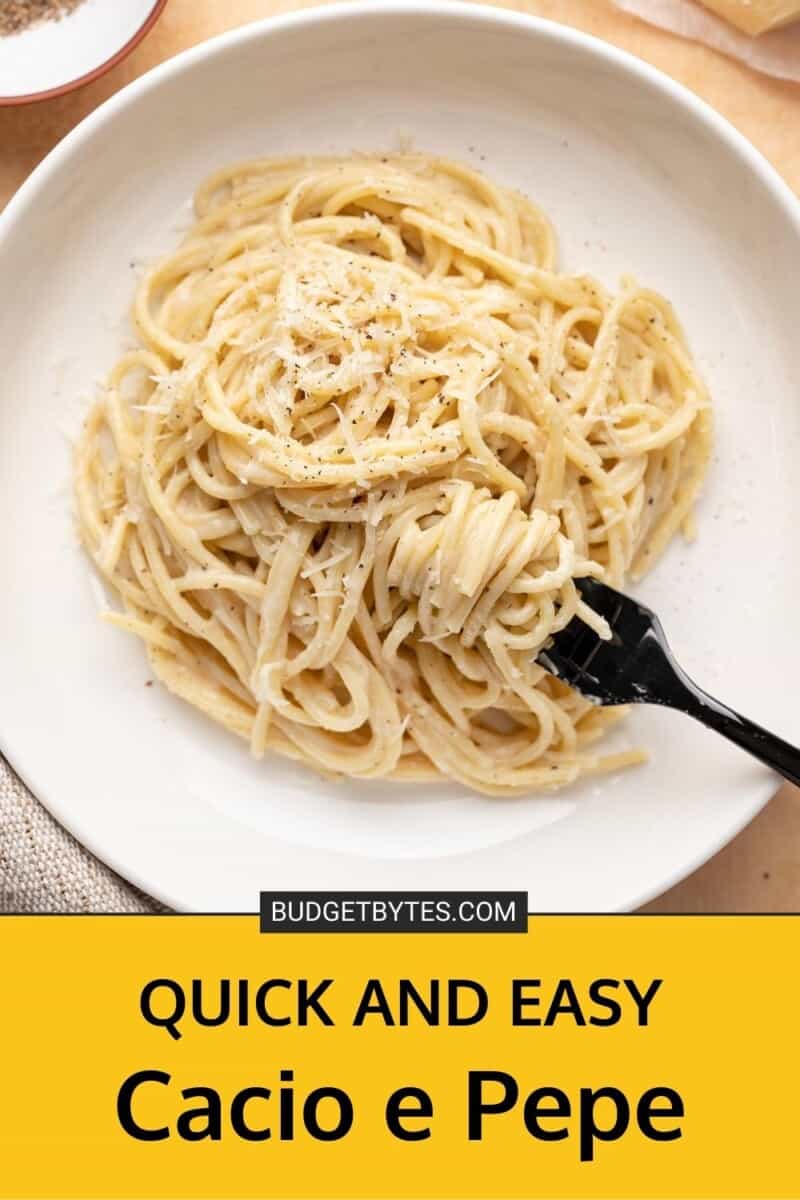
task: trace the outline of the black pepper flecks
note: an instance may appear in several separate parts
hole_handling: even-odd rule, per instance
[[[21,32],[34,25],[46,20],[57,20],[70,13],[81,4],[84,0],[4,0],[0,7],[0,37]]]

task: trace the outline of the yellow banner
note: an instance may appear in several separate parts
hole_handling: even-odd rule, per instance
[[[4,1197],[494,1197],[797,1197],[800,1193],[797,1161],[800,973],[800,918],[531,917],[527,935],[260,935],[256,917],[0,917],[0,1194]]]

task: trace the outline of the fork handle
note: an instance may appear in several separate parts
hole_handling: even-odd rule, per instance
[[[796,785],[800,785],[800,749],[769,732],[709,695],[688,679],[684,679],[687,689],[687,698],[679,705],[684,711],[705,725],[720,733]]]

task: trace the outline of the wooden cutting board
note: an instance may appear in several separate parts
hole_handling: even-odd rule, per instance
[[[580,28],[634,53],[690,87],[734,123],[780,171],[794,189],[800,194],[800,87],[761,76],[707,48],[647,26],[616,10],[607,0],[514,0],[499,6],[540,15]],[[0,110],[0,206],[4,204],[40,160],[86,114],[135,77],[179,51],[236,25],[312,5],[306,0],[170,0],[161,19],[149,36],[127,60],[96,82],[75,93],[39,104]],[[800,911],[800,791],[787,785],[743,833],[702,869],[647,908],[650,912]]]

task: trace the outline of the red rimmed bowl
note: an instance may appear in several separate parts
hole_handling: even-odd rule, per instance
[[[147,34],[161,15],[168,0],[84,0],[75,9],[57,20],[44,20],[13,34],[0,37],[0,106],[18,105],[48,99],[64,94],[98,78],[124,59]]]

